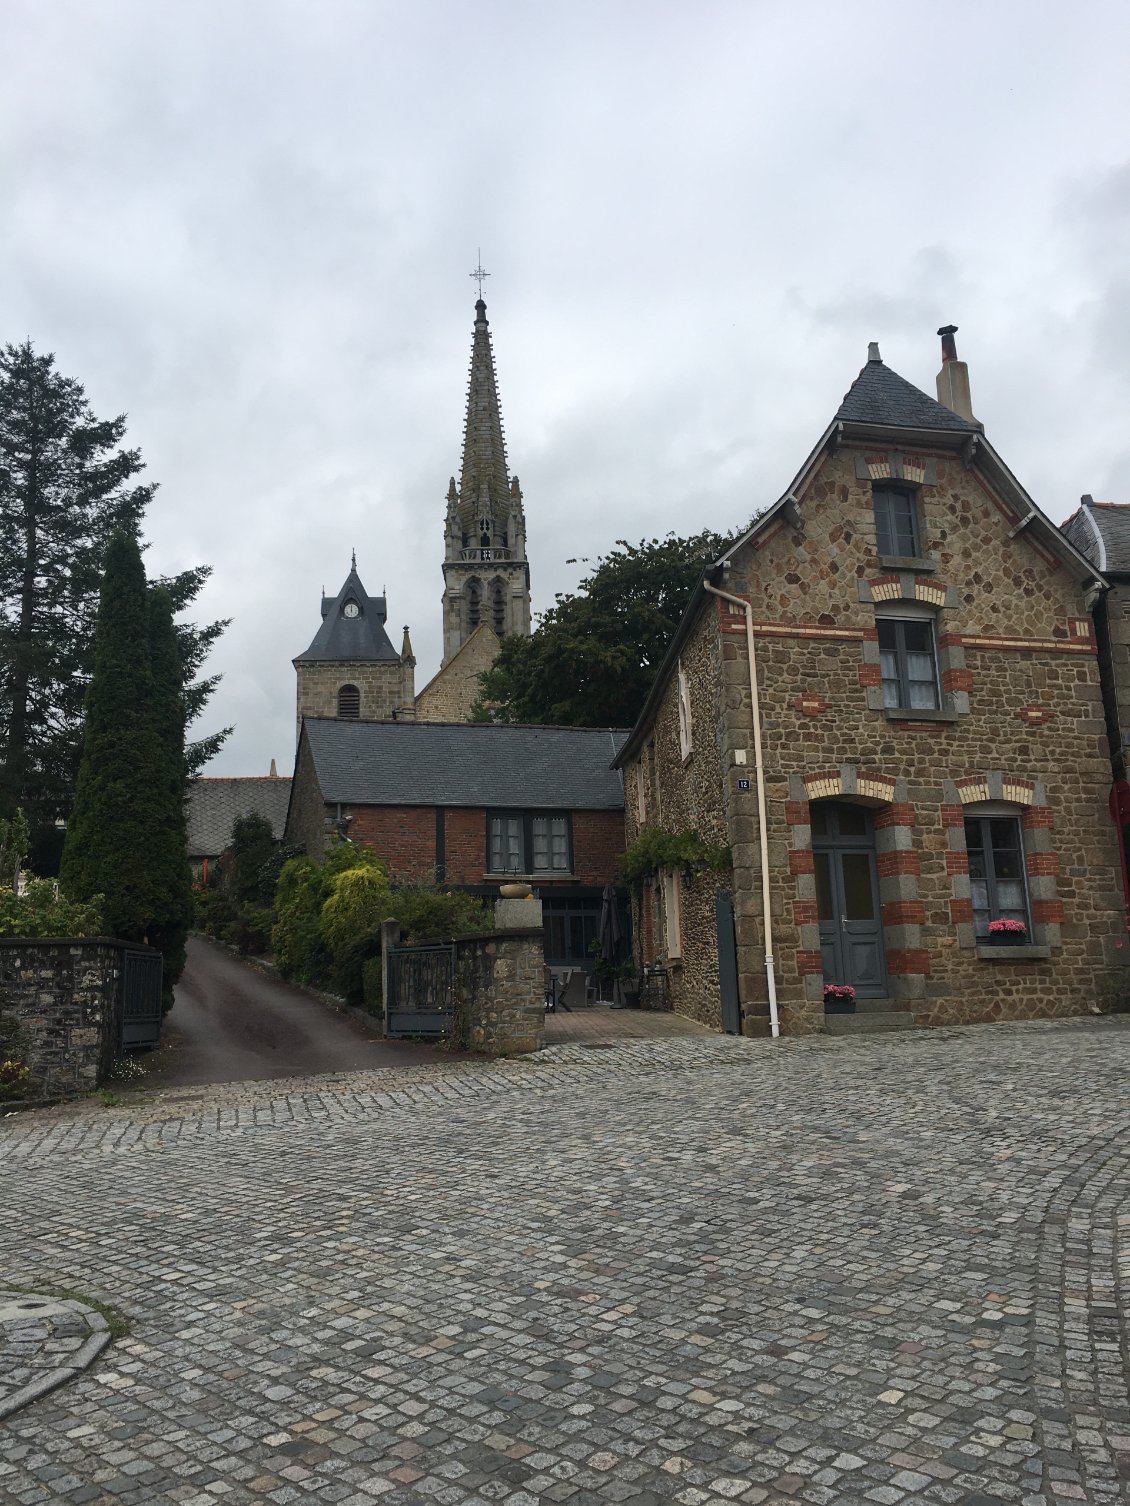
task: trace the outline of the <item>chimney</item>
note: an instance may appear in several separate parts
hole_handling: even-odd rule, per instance
[[[957,326],[942,326],[937,332],[942,338],[942,366],[936,380],[938,400],[943,406],[968,421],[983,427],[972,411],[969,379],[967,363],[958,360],[955,338]]]

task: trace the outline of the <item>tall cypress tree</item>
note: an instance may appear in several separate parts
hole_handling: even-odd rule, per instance
[[[167,825],[167,800],[161,800],[164,783],[154,772],[165,769],[164,751],[155,726],[149,636],[149,601],[144,569],[136,538],[124,532],[115,534],[108,545],[94,640],[94,671],[87,694],[82,759],[59,872],[69,898],[84,900],[103,894],[106,931],[127,940],[144,941],[154,920],[165,908],[151,852],[153,837]]]
[[[149,653],[152,682],[151,718],[160,748],[160,763],[151,772],[162,814],[160,823],[150,835],[149,854],[153,869],[155,908],[148,927],[148,940],[164,954],[165,1009],[171,1007],[173,986],[184,969],[185,943],[192,915],[191,876],[187,853],[185,794],[187,773],[185,746],[186,710],[183,667],[170,591],[161,585],[152,589],[149,598]]]

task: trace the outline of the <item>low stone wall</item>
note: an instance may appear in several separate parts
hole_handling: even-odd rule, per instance
[[[493,1054],[535,1052],[544,1046],[545,989],[543,929],[538,927],[489,932],[457,941],[454,982],[455,1008],[452,1043],[462,1048]]]
[[[110,938],[62,939],[0,938],[0,1009],[14,1014],[27,1038],[25,1058],[33,1074],[34,1090],[29,1096],[53,1098],[91,1090],[109,1070],[118,1052],[122,1010],[120,978],[123,943]]]

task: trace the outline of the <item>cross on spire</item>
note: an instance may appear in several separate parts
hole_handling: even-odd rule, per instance
[[[481,263],[481,248],[478,248],[477,263],[476,269],[469,274],[474,279],[478,280],[480,300],[482,295],[482,287],[483,281],[491,275],[482,268]]]

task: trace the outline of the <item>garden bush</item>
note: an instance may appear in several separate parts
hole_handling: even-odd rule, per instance
[[[29,879],[21,896],[8,889],[0,889],[0,935],[37,938],[90,936],[100,934],[103,926],[102,897],[98,894],[82,904],[66,899],[55,880]]]

